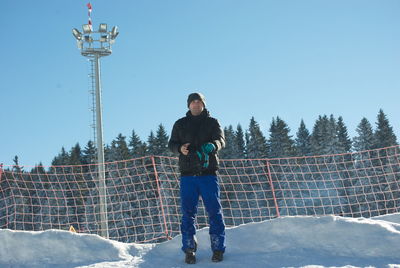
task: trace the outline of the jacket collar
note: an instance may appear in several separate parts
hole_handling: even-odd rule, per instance
[[[209,111],[205,108],[204,109],[201,114],[197,116],[193,116],[190,111],[190,110],[186,113],[186,117],[190,118],[191,119],[201,119],[207,117],[211,116],[210,115]]]

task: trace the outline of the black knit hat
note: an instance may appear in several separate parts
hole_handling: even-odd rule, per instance
[[[195,100],[201,100],[205,108],[206,104],[206,103],[204,95],[200,93],[190,93],[188,97],[187,102],[188,108],[190,104],[190,103]]]

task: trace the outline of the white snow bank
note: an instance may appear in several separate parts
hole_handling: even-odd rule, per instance
[[[199,245],[196,268],[213,267],[224,268],[249,267],[253,268],[260,267],[382,267],[400,267],[400,233],[396,228],[400,225],[380,219],[355,219],[330,216],[322,217],[284,217],[265,222],[249,224],[227,229],[227,249],[224,262],[215,264],[210,261],[211,253],[209,247],[208,228],[200,230],[197,235]],[[104,239],[94,235],[77,234],[63,231],[26,232],[5,230],[0,230],[0,267],[130,267],[143,268],[174,267],[174,268],[191,266],[184,263],[179,236],[165,243],[148,245],[126,244]]]
[[[132,258],[129,252],[136,254],[134,245],[125,244],[101,238],[100,236],[87,234],[79,234],[66,231],[52,230],[37,232],[19,231],[15,231],[7,230],[0,230],[0,267],[75,267],[81,265],[86,265],[104,261],[113,262]]]
[[[400,233],[390,223],[365,219],[354,219],[330,216],[324,217],[286,217],[264,222],[244,225],[227,230],[227,250],[225,261],[217,267],[299,267],[310,265],[318,265],[322,267],[341,266],[351,265],[361,267],[369,266],[382,267],[387,266],[392,263],[400,264]],[[183,257],[176,254],[180,247],[180,236],[171,241],[157,245],[154,249],[144,256],[144,262],[138,267],[176,267],[179,263],[175,260]],[[212,264],[209,260],[211,253],[208,248],[209,242],[207,228],[200,231],[198,237],[200,248],[198,254],[199,261],[196,267],[208,267]]]
[[[374,217],[371,219],[382,220],[387,221],[400,224],[400,213],[394,213],[396,214],[391,214],[379,216]]]

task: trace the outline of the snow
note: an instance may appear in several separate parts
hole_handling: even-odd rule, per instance
[[[244,267],[305,267],[309,268],[322,267],[381,267],[400,268],[400,213],[369,219],[363,219],[345,218],[336,216],[308,217],[300,216],[279,218],[268,221],[243,225],[226,230],[227,238],[227,249],[223,263],[212,263],[210,259],[208,228],[200,230],[197,235],[199,246],[197,257],[198,261],[196,265],[188,265],[183,262],[183,254],[180,249],[180,236],[166,242],[158,244],[130,244],[104,239],[96,235],[71,233],[67,231],[53,230],[39,232],[0,230],[0,267],[63,267],[91,267],[95,268],[112,267],[157,268],[162,267],[174,268],[183,267],[194,267],[198,268],[211,267],[229,268]]]

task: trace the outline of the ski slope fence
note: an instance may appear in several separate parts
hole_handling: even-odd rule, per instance
[[[124,161],[106,163],[106,185],[107,217],[100,217],[97,165],[71,166],[51,166],[48,171],[26,172],[17,172],[14,166],[5,166],[0,169],[0,227],[16,230],[40,231],[50,229],[60,229],[67,230],[72,226],[79,232],[101,234],[101,218],[107,219],[109,235],[110,239],[126,242],[144,243],[165,241],[179,234],[180,222],[179,180],[178,161],[176,157],[150,156]],[[400,212],[400,175],[399,146],[345,154],[271,159],[236,159],[220,161],[219,177],[224,218],[227,227],[285,216],[303,215],[318,216],[334,214],[349,217],[369,217],[391,213]],[[207,227],[207,216],[201,200],[198,209],[197,228]]]

